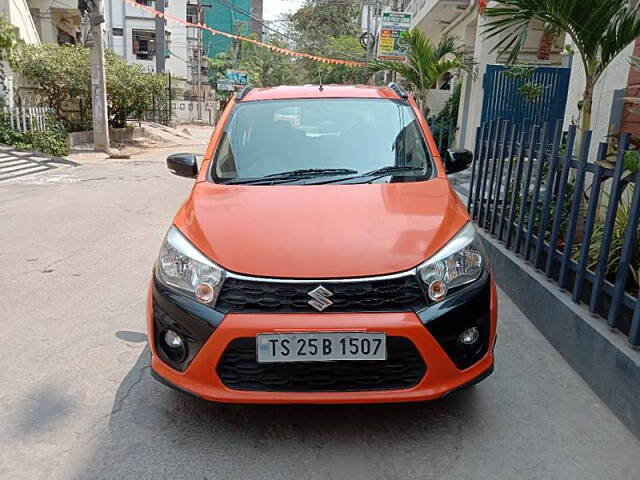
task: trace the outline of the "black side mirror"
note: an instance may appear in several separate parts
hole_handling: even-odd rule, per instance
[[[173,154],[167,157],[167,167],[173,174],[184,177],[190,178],[194,178],[197,176],[198,170],[196,155],[192,153],[176,153],[178,154]]]
[[[469,167],[473,159],[473,154],[470,150],[457,148],[448,149],[445,158],[445,170],[447,174],[459,172]]]

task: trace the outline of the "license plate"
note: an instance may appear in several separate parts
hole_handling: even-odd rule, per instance
[[[262,363],[287,362],[315,362],[345,360],[359,361],[366,360],[386,360],[386,337],[384,333],[336,332],[306,332],[304,333],[261,334],[256,336],[257,352],[257,362]]]

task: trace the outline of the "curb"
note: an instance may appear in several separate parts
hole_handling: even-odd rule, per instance
[[[603,319],[593,316],[585,306],[573,303],[570,296],[558,288],[556,284],[537,271],[512,252],[507,250],[479,228],[488,255],[491,260],[496,281],[537,328],[598,396],[631,431],[634,435],[640,438],[640,351],[633,349],[623,334],[609,329]]]

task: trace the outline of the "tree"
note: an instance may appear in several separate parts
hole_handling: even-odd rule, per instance
[[[297,47],[311,53],[320,51],[326,44],[331,37],[350,36],[355,37],[361,33],[361,28],[358,22],[358,18],[361,8],[358,4],[342,3],[329,0],[306,0],[306,4],[289,17],[296,39]]]
[[[296,83],[298,75],[296,68],[296,63],[298,59],[259,46],[251,43],[243,42],[241,50],[241,54],[240,63],[241,69],[248,72],[251,83],[257,86],[266,87],[287,84]],[[287,48],[286,43],[280,39],[272,38],[270,44],[283,48]]]
[[[361,84],[366,83],[368,75],[363,67],[359,67],[339,64],[321,63],[317,63],[314,79],[317,83],[332,84]],[[326,55],[334,58],[351,60],[358,59],[364,63],[364,51],[355,37],[349,36],[330,37],[326,45]]]
[[[414,95],[426,117],[429,111],[427,99],[429,90],[436,87],[438,80],[445,74],[457,70],[464,70],[474,75],[475,69],[475,62],[470,58],[464,55],[462,48],[455,37],[444,36],[436,46],[429,39],[426,34],[416,27],[404,33],[402,37],[407,46],[406,52],[407,62],[384,60],[376,60],[370,63],[371,72],[388,71],[395,72],[402,76],[404,82]]]
[[[358,20],[361,9],[361,5],[345,2],[337,2],[330,0],[306,0],[305,5],[289,16],[291,36],[293,37],[295,49],[299,51],[325,56],[334,56],[329,52],[335,52],[335,56],[349,60],[362,60],[363,50],[359,47],[354,49],[355,40],[361,33],[361,27]],[[360,83],[366,79],[362,80],[356,70],[342,66],[324,64],[301,58],[298,70],[304,77],[305,81],[319,81],[318,74],[321,74],[323,83],[334,83],[325,79],[325,75],[329,75],[335,79],[344,78],[336,83],[355,83]],[[348,42],[344,37],[351,37],[354,41]]]
[[[259,87],[266,87],[287,84],[297,83],[298,75],[296,64],[299,60],[248,42],[242,42],[239,47],[241,52],[237,56],[235,47],[231,47],[228,51],[220,53],[214,57],[208,59],[210,85],[215,89],[217,85],[217,80],[225,78],[227,70],[236,69],[248,72],[249,83]],[[270,44],[285,48],[284,42],[276,40]],[[225,92],[219,92],[218,96],[224,100],[230,95]]]
[[[145,112],[150,111],[155,106],[163,105],[168,96],[167,85],[167,79],[165,75],[145,71],[140,64],[131,64],[113,52],[108,52],[106,56],[106,67],[107,97],[109,116],[109,124],[114,127],[126,127],[126,121],[128,117],[141,118]]]
[[[565,32],[572,38],[581,57],[585,71],[585,86],[582,109],[581,127],[582,131],[590,130],[594,87],[606,68],[620,52],[640,35],[640,9],[631,7],[629,0],[502,0],[499,5],[486,8],[484,15],[490,19],[484,26],[487,38],[498,37],[495,49],[509,54],[507,63],[514,63],[525,42],[531,21],[538,20],[544,22],[547,28]]]
[[[73,101],[78,102],[80,109],[80,123],[90,118],[90,61],[89,50],[79,46],[51,44],[43,45],[24,45],[21,49],[16,64],[18,71],[29,84],[29,89],[35,92],[45,104],[54,109],[57,118],[70,122],[71,118],[63,111],[64,102]]]

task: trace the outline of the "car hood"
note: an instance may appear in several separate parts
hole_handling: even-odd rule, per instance
[[[256,276],[298,278],[337,278],[379,275],[407,270],[422,262],[443,246],[468,220],[466,211],[445,178],[435,178],[425,182],[342,185],[316,185],[230,186],[204,182],[196,183],[191,195],[176,217],[175,224],[204,254],[229,271]]]

